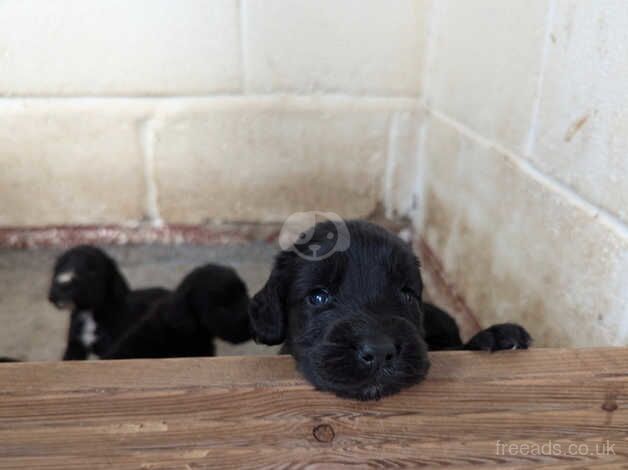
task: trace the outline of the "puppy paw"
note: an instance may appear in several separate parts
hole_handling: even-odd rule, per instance
[[[481,331],[474,336],[464,345],[464,349],[469,350],[481,350],[493,352],[493,351],[517,349],[528,349],[532,342],[530,334],[522,327],[516,324],[507,323],[492,326],[486,329]]]

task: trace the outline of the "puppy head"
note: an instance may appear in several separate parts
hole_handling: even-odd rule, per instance
[[[48,299],[59,309],[96,309],[108,303],[113,304],[122,302],[129,289],[116,264],[108,255],[98,248],[82,244],[67,251],[58,258],[55,264]]]
[[[246,339],[250,339],[247,314],[249,299],[246,286],[235,271],[228,267],[213,264],[209,264],[195,269],[187,275],[176,289],[167,316],[169,324],[181,331],[194,332],[201,332],[209,337],[217,336],[231,341],[231,335],[238,337],[243,334]]]
[[[285,343],[285,347],[295,358],[301,371],[317,388],[334,392],[339,396],[361,399],[376,399],[395,392],[424,378],[429,367],[422,323],[421,296],[422,286],[417,259],[406,244],[385,230],[367,222],[353,221],[346,224],[350,239],[347,249],[315,261],[299,256],[300,249],[280,252],[265,287],[252,299],[249,312],[253,331],[259,341],[268,344]],[[328,244],[334,242],[326,236],[332,228],[326,223],[316,225],[306,243],[320,245],[316,249],[320,252],[331,250]]]

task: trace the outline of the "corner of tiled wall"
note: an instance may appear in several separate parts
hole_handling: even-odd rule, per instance
[[[416,189],[421,206],[413,218],[423,242],[439,258],[447,279],[467,306],[483,324],[514,320],[526,325],[541,346],[569,346],[618,345],[628,343],[628,158],[625,80],[628,51],[628,12],[617,2],[594,3],[545,0],[529,2],[504,2],[493,0],[466,3],[444,0],[435,2],[429,20],[426,75],[421,102],[426,116],[421,126],[419,142],[420,177]]]

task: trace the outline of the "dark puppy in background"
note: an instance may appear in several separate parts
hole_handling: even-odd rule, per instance
[[[456,324],[450,316],[436,307],[424,304],[421,299],[423,286],[417,258],[406,243],[381,227],[362,221],[349,221],[341,231],[332,221],[317,224],[290,249],[282,251],[277,257],[269,279],[261,291],[254,296],[250,307],[251,327],[258,341],[270,345],[283,343],[282,351],[293,355],[301,372],[318,389],[334,392],[339,396],[364,400],[375,399],[394,393],[423,379],[429,370],[428,350],[461,349],[497,350],[529,347],[530,337],[523,327],[512,324],[497,325],[479,333],[466,344],[461,341]],[[334,249],[339,242],[347,248],[341,251]]]
[[[55,263],[48,299],[59,309],[70,309],[71,315],[64,360],[85,360],[91,354],[99,356],[105,353],[122,334],[145,314],[152,303],[168,294],[167,289],[155,288],[131,290],[113,259],[103,251],[93,246],[83,245],[72,248],[61,255]]]
[[[249,298],[246,286],[234,270],[223,266],[210,264],[195,269],[187,275],[173,293],[157,302],[151,309],[150,313],[128,331],[103,357],[108,359],[213,356],[215,352],[214,339],[216,337],[237,344],[251,339],[248,316]]]

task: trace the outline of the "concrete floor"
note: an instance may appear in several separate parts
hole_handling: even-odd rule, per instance
[[[64,250],[55,247],[29,250],[0,249],[0,333],[0,356],[6,355],[26,360],[58,360],[62,355],[69,318],[68,312],[56,310],[46,299],[54,259]],[[180,245],[110,246],[102,247],[115,258],[133,288],[153,286],[175,287],[184,275],[195,267],[209,262],[213,262],[232,266],[238,271],[248,285],[250,293],[255,293],[263,285],[268,275],[278,245],[259,242],[249,244],[205,246]],[[275,354],[276,349],[251,342],[236,346],[219,342],[218,355],[249,354]]]

